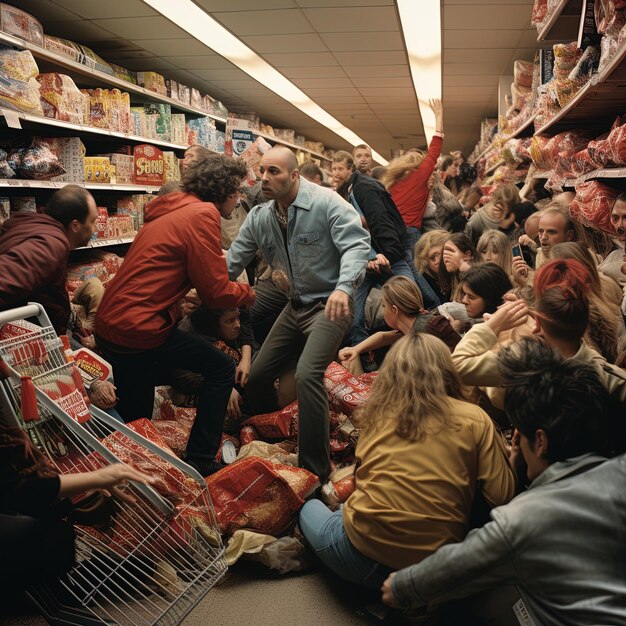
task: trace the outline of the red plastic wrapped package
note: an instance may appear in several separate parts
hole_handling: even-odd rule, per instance
[[[531,24],[539,29],[542,27],[543,23],[546,18],[548,11],[548,0],[535,0],[532,11],[531,16]]]
[[[611,162],[616,165],[626,165],[626,125],[622,125],[613,129],[606,140]]]
[[[612,158],[610,145],[607,139],[597,139],[589,142],[587,149],[590,158],[596,166],[598,168],[603,168],[610,164]]]
[[[330,406],[335,410],[349,416],[352,414],[355,409],[368,399],[371,389],[371,385],[359,380],[339,363],[331,362],[324,375],[324,385],[328,395]]]
[[[532,160],[539,169],[544,170],[553,169],[557,164],[560,153],[566,152],[572,154],[586,147],[589,142],[589,136],[583,131],[566,131],[556,135],[549,139],[539,136],[533,137],[530,152]]]
[[[252,529],[265,534],[278,535],[287,528],[302,505],[305,498],[313,492],[319,484],[317,477],[306,470],[277,464],[255,457],[249,457],[236,462],[207,478],[206,480],[216,513],[218,523],[222,532],[230,534],[239,529],[244,528]]]
[[[586,226],[613,234],[615,233],[610,220],[610,215],[615,199],[619,195],[619,191],[611,188],[596,180],[593,180],[582,183],[576,187],[576,196],[570,205],[570,213],[572,218]]]
[[[174,420],[158,420],[151,423],[165,441],[169,447],[177,456],[182,457],[186,449],[190,432],[190,428],[188,428],[183,424]]]
[[[295,401],[282,409],[266,414],[257,415],[244,421],[243,424],[253,426],[262,438],[280,439],[297,437],[298,431],[298,403]]]

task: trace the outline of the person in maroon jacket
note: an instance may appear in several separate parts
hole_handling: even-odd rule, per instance
[[[158,197],[146,206],[144,225],[133,242],[120,269],[108,286],[96,317],[95,334],[98,347],[113,366],[119,402],[116,408],[125,421],[152,416],[155,385],[167,381],[173,368],[189,370],[202,375],[203,381],[198,400],[196,418],[187,445],[186,460],[205,477],[221,468],[215,461],[221,438],[224,417],[235,378],[234,361],[207,341],[177,328],[180,312],[180,301],[191,288],[195,288],[200,299],[210,308],[233,308],[252,305],[255,297],[251,287],[229,280],[225,258],[221,246],[221,217],[228,219],[239,199],[239,188],[247,170],[242,161],[223,156],[210,156],[185,167],[180,191]]]
[[[42,304],[58,334],[66,334],[70,313],[70,305],[65,286],[69,253],[73,249],[86,245],[94,233],[97,214],[96,204],[91,194],[85,189],[76,185],[68,185],[53,193],[43,214],[33,213],[16,213],[0,226],[0,309],[4,310],[24,305],[30,301]]]

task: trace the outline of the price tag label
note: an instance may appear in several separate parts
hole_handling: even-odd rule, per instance
[[[2,109],[1,112],[4,117],[9,128],[17,129],[21,129],[21,126],[19,114],[15,111],[10,110],[6,109]]]

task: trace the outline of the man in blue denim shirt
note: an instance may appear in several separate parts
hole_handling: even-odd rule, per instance
[[[296,378],[299,407],[299,465],[317,474],[321,482],[326,482],[330,470],[329,447],[328,399],[323,384],[324,371],[336,354],[342,340],[352,323],[351,299],[364,274],[370,248],[370,238],[355,209],[334,192],[311,183],[300,177],[295,156],[288,148],[278,146],[269,150],[263,157],[260,165],[262,193],[271,200],[252,209],[226,256],[230,276],[237,277],[259,249],[271,267],[284,273],[289,278],[289,301],[275,323],[252,366],[246,390],[252,413],[263,413],[278,409],[272,381],[297,360]]]

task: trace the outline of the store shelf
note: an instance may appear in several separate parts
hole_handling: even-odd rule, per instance
[[[68,72],[72,75],[93,81],[99,86],[115,87],[125,91],[143,96],[147,101],[159,102],[169,104],[175,109],[181,111],[211,118],[223,124],[227,123],[226,118],[208,113],[204,110],[189,106],[177,100],[156,93],[127,81],[94,69],[52,52],[44,48],[3,32],[0,32],[0,43],[30,51],[36,59],[50,63]]]
[[[75,249],[77,250],[99,248],[102,247],[107,247],[121,245],[125,245],[133,242],[136,236],[137,235],[131,235],[123,237],[108,239],[98,239],[92,240],[85,246],[80,247]]]
[[[576,40],[578,33],[581,18],[582,8],[582,0],[560,0],[547,17],[543,27],[538,34],[537,42],[563,42]]]
[[[130,192],[141,193],[145,192],[150,193],[156,193],[161,188],[157,186],[122,184],[92,183],[82,182],[64,182],[47,180],[43,181],[39,180],[11,179],[0,179],[0,188],[20,188],[43,189],[58,189],[71,184],[80,186],[90,190]]]
[[[269,134],[263,133],[259,130],[251,129],[250,132],[257,136],[263,137],[265,139],[271,142],[279,144],[287,147],[306,152],[318,158],[323,159],[329,161],[333,160],[320,153],[315,152],[308,149],[303,146],[297,144],[284,141],[274,136]]]
[[[575,184],[579,184],[588,180],[603,179],[626,179],[626,168],[606,168],[602,169],[599,169],[580,176],[576,179]]]
[[[515,132],[505,138],[506,142],[507,141],[514,138],[526,136],[530,136],[533,132],[528,132],[531,128],[535,118],[537,114],[532,114],[526,122],[519,127]],[[491,150],[494,148],[493,144],[489,144],[489,146],[482,151],[471,164],[474,165]]]
[[[589,128],[606,128],[615,116],[624,112],[626,100],[626,41],[618,50],[615,56],[605,68],[581,88],[568,104],[564,107],[550,120],[537,130],[535,134],[547,133],[553,135],[559,132],[583,125]]]
[[[488,169],[485,171],[484,176],[487,176],[493,173],[499,167],[503,165],[506,165],[506,162],[502,159],[500,159],[500,160]]]
[[[97,135],[103,135],[122,139],[126,141],[149,144],[173,150],[185,150],[188,146],[181,144],[177,144],[157,139],[153,139],[91,126],[72,123],[13,110],[4,109],[0,108],[0,116],[5,117],[8,126],[16,128],[15,119],[22,128],[25,122],[29,124],[62,128],[67,130]]]

